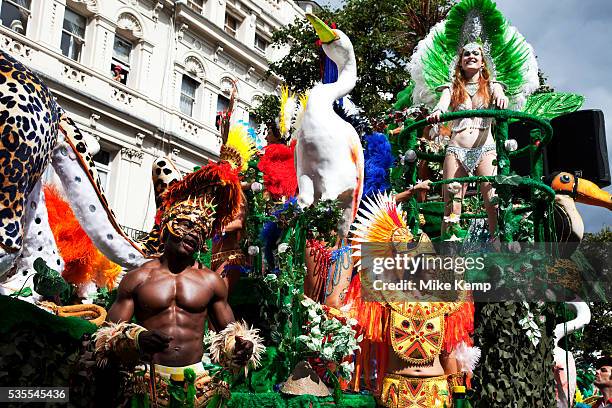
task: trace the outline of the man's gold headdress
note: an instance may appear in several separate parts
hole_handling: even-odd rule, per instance
[[[167,231],[177,235],[176,229],[179,221],[183,221],[182,224],[198,230],[198,235],[204,240],[219,232],[238,215],[242,200],[240,182],[238,176],[237,169],[233,169],[230,163],[226,161],[218,163],[211,163],[188,175],[168,188],[163,196],[161,227],[162,234]]]

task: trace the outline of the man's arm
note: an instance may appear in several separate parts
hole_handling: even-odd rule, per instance
[[[107,321],[118,323],[122,321],[129,322],[134,314],[134,291],[140,282],[142,274],[142,269],[137,269],[127,273],[121,281],[117,291],[117,297],[109,311],[107,317]]]
[[[209,317],[214,326],[217,331],[223,330],[227,325],[235,320],[235,318],[228,302],[228,290],[226,285],[222,278],[217,273],[211,272],[207,272],[208,276],[211,282],[211,286],[213,290],[213,297],[208,307]]]
[[[209,272],[209,275],[214,275],[211,277],[214,293],[214,297],[209,306],[209,317],[216,330],[220,332],[233,322],[236,321],[228,301],[228,290],[226,285],[219,275],[213,272]],[[254,344],[252,341],[243,339],[238,335],[236,335],[234,348],[233,352],[232,363],[242,367],[247,365],[254,351]]]

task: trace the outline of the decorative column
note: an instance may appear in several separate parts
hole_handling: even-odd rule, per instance
[[[225,14],[226,4],[225,0],[210,0],[206,2],[207,7],[206,16],[215,24],[221,28],[223,28],[225,23]]]
[[[111,21],[101,15],[96,15],[90,25],[94,30],[94,34],[92,43],[92,47],[95,51],[92,56],[92,66],[97,70],[105,75],[109,75],[110,69],[110,62],[112,58],[114,40],[115,24]]]
[[[37,42],[41,42],[59,52],[60,48],[62,28],[66,5],[66,0],[54,0],[50,1],[33,1],[31,8],[32,13],[28,25],[27,31],[30,38]]]
[[[256,27],[256,16],[254,13],[247,16],[243,21],[237,33],[237,38],[244,44],[251,48],[254,48],[255,37]]]

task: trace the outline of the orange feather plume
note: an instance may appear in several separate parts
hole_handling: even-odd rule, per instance
[[[120,266],[107,259],[94,245],[80,225],[68,203],[64,200],[56,188],[45,185],[44,190],[49,223],[61,256],[64,260],[65,266],[62,275],[67,282],[75,284],[82,284],[94,281],[98,287],[104,287],[111,289],[116,286],[116,281],[122,270]]]

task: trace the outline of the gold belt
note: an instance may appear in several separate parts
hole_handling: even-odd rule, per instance
[[[462,381],[462,375],[458,373],[456,374],[446,375],[434,377],[407,377],[399,375],[390,374],[386,374],[383,380],[383,387],[380,401],[383,406],[390,408],[440,408],[451,405],[451,396],[449,390],[454,385],[459,385]]]
[[[211,269],[214,270],[218,269],[223,263],[227,262],[228,265],[244,265],[246,262],[246,257],[241,249],[236,249],[232,250],[224,251],[212,254],[211,261]]]

